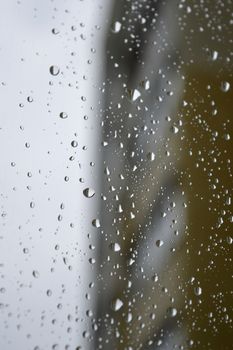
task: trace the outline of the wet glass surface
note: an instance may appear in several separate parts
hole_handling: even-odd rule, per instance
[[[0,86],[1,107],[0,120],[0,207],[0,350],[7,350],[168,350],[175,349],[231,350],[232,318],[232,154],[232,0],[226,0],[110,0],[53,0],[49,1],[9,0],[0,3],[0,57],[1,63]]]

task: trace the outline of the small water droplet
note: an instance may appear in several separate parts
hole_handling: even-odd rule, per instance
[[[217,60],[218,56],[218,51],[214,50],[211,50],[210,55],[212,60],[215,61]]]
[[[196,296],[200,296],[202,293],[202,288],[200,287],[195,287],[194,289],[194,293]]]
[[[173,307],[169,307],[167,310],[167,313],[169,317],[175,317],[177,314],[177,309]]]
[[[228,92],[230,89],[230,83],[226,81],[225,81],[221,83],[221,90],[224,92]]]
[[[65,112],[61,112],[59,115],[61,119],[65,119],[68,118],[68,114]]]
[[[144,80],[140,82],[140,84],[144,90],[149,90],[150,88],[150,81],[148,80]]]
[[[29,97],[28,95],[27,100],[29,103],[33,102],[33,99],[30,95]]]
[[[47,296],[49,296],[49,298],[52,294],[52,292],[49,288],[46,292]]]
[[[59,30],[55,28],[52,29],[52,34],[56,35],[59,34]]]
[[[156,274],[152,276],[152,280],[155,282],[159,281],[158,280],[158,275]]]
[[[154,161],[155,160],[155,156],[154,152],[149,152],[147,155],[147,159],[151,161]]]
[[[35,270],[34,269],[32,273],[33,277],[38,278],[39,278],[39,272]]]

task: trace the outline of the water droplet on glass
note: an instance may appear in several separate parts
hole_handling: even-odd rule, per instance
[[[156,246],[159,247],[160,247],[165,243],[161,240],[157,240],[156,242]]]
[[[230,83],[226,81],[225,81],[221,83],[221,90],[224,92],[228,92],[230,88]]]
[[[202,288],[200,287],[195,287],[194,289],[194,293],[196,296],[200,296],[202,293]]]
[[[214,62],[215,61],[217,60],[218,56],[218,52],[216,50],[213,50],[210,52],[211,58]]]
[[[159,281],[158,280],[158,275],[156,273],[154,276],[153,274],[152,280],[155,282]]]
[[[33,102],[33,99],[30,95],[29,97],[28,95],[27,100],[29,103]]]
[[[132,313],[128,313],[126,318],[126,322],[129,323],[131,322],[133,318]]]
[[[95,194],[95,193],[94,189],[90,188],[87,188],[83,190],[83,192],[84,196],[88,198],[92,198]]]
[[[68,114],[65,112],[61,112],[59,115],[61,119],[65,119],[68,118]]]
[[[111,243],[110,245],[110,249],[115,252],[117,252],[121,250],[121,248],[119,244],[117,243]]]
[[[60,68],[58,66],[54,65],[50,67],[49,70],[51,75],[56,76],[60,73]]]
[[[74,148],[76,148],[78,146],[78,142],[74,140],[71,142],[71,146]]]
[[[99,219],[95,219],[92,221],[92,225],[97,228],[101,227],[100,226],[100,220]]]
[[[55,28],[53,28],[52,31],[53,34],[55,35],[59,34],[59,30]]]
[[[175,317],[177,314],[177,309],[173,307],[169,307],[167,310],[167,313],[169,317]]]
[[[150,86],[150,81],[148,80],[144,80],[140,82],[140,84],[144,90],[149,90]]]
[[[172,126],[171,129],[170,129],[172,133],[177,134],[179,130],[177,126]]]
[[[147,159],[151,161],[154,161],[155,159],[155,154],[153,152],[149,152],[147,155]]]
[[[122,24],[118,21],[116,21],[112,24],[112,28],[111,28],[113,33],[115,33],[115,34],[120,32]]]
[[[111,302],[111,308],[113,311],[117,311],[121,309],[123,305],[123,303],[121,299],[117,298],[115,299]]]
[[[128,89],[128,96],[131,101],[134,102],[138,99],[141,95],[140,91],[136,89]]]
[[[39,272],[35,270],[34,269],[32,273],[33,277],[38,278],[39,278]]]
[[[49,288],[46,292],[47,296],[49,296],[49,298],[52,294],[52,292]]]

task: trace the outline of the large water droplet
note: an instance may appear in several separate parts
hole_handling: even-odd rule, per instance
[[[128,96],[131,101],[134,102],[138,99],[141,95],[140,91],[136,89],[128,89]]]
[[[92,225],[97,228],[101,227],[100,226],[100,220],[98,219],[93,219],[92,221]]]
[[[169,307],[167,310],[167,313],[169,317],[175,317],[177,314],[177,309],[173,307]]]
[[[179,132],[179,128],[176,126],[172,126],[170,130],[171,130],[172,133],[177,134]]]
[[[111,302],[111,308],[113,311],[117,311],[121,309],[123,305],[123,303],[121,299],[117,298],[115,299]]]
[[[71,145],[74,149],[75,148],[78,146],[78,142],[75,140],[74,139],[71,143]]]
[[[65,119],[68,118],[68,114],[65,112],[61,112],[59,115],[61,119]]]
[[[156,246],[159,247],[160,247],[165,243],[161,240],[157,240],[156,242]]]
[[[95,193],[94,189],[90,188],[87,188],[83,190],[83,192],[84,196],[88,198],[92,198],[95,194]]]
[[[117,243],[111,243],[110,245],[110,249],[115,252],[117,252],[121,250],[121,248],[119,244]]]
[[[54,65],[50,67],[49,70],[51,75],[56,76],[60,73],[60,68],[58,66]]]

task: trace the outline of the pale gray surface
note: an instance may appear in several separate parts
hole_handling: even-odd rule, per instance
[[[0,294],[1,309],[0,324],[0,350],[32,350],[37,344],[42,349],[51,349],[54,344],[59,344],[59,349],[64,349],[67,343],[73,349],[82,342],[82,332],[88,329],[88,319],[85,314],[92,304],[93,300],[87,301],[84,294],[89,292],[88,284],[92,281],[92,269],[87,259],[95,254],[88,249],[88,244],[95,243],[91,221],[96,214],[98,199],[98,171],[99,163],[95,160],[100,147],[98,104],[100,93],[98,89],[100,77],[103,72],[103,48],[101,44],[106,25],[103,20],[109,7],[100,8],[103,1],[23,1],[19,2],[11,0],[0,2],[0,53],[1,65],[0,84],[1,108],[0,121],[1,175],[1,251],[0,255],[1,271],[0,288],[5,288],[6,292]],[[95,188],[97,195],[91,201],[83,196],[82,190],[89,186]],[[60,66],[60,74],[54,78],[49,72],[50,65]],[[68,118],[64,120],[58,117],[61,111],[68,113]],[[72,140],[78,140],[78,148],[72,148],[70,144]],[[32,274],[33,270],[39,271],[39,279],[34,278]],[[55,35],[50,31],[55,27],[61,32]],[[26,99],[29,95],[34,99],[30,104]],[[48,297],[45,292],[52,289],[52,296]],[[58,214],[63,215],[63,221],[58,221]],[[30,202],[35,202],[35,207],[30,209]],[[65,210],[60,209],[61,202],[65,204]],[[71,334],[66,333],[68,326],[72,329]],[[57,309],[58,303],[62,303],[62,310]],[[86,102],[81,101],[81,96],[86,96]],[[76,156],[74,161],[69,160],[69,156]],[[64,181],[64,176],[69,176],[69,182]],[[72,315],[72,321],[67,320],[68,314]],[[23,253],[24,247],[29,250],[28,254]],[[64,256],[68,259],[67,266],[63,260]],[[91,53],[91,48],[96,48],[96,53]],[[83,120],[84,115],[88,115],[88,121]],[[95,167],[90,166],[91,161],[95,162]],[[79,182],[80,177],[84,178],[84,183]],[[82,150],[83,145],[87,145],[87,150]],[[56,319],[56,325],[52,324],[52,319]],[[30,148],[25,147],[26,142],[30,144]],[[71,30],[72,25],[76,26],[76,30]],[[70,228],[70,223],[74,223],[74,228]],[[27,172],[31,172],[32,176],[28,177]],[[72,265],[72,272],[67,268]],[[85,40],[80,37],[83,32]],[[85,74],[88,80],[82,79]],[[89,232],[92,238],[87,238]],[[54,249],[59,244],[59,250]],[[89,58],[93,63],[88,64]]]

